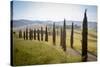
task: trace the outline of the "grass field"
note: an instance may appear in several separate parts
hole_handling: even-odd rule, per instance
[[[97,56],[97,33],[94,31],[89,30],[88,33],[88,52],[92,53],[93,55]],[[82,37],[81,33],[83,33],[79,30],[75,30],[74,33],[74,48],[77,50],[81,50],[82,48],[82,44],[81,43]],[[67,40],[66,38],[66,44],[68,45],[66,45],[69,49],[70,47],[70,36],[71,32],[70,34],[71,31],[70,30],[66,30],[67,34],[66,32],[67,37],[66,35]],[[56,38],[56,45],[58,45],[59,47],[60,43],[60,37],[59,34]],[[52,36],[49,36],[49,44],[52,44]]]
[[[33,65],[40,64],[50,64],[63,63],[78,62],[82,61],[81,60],[81,55],[79,56],[74,56],[69,53],[63,51],[60,46],[60,38],[59,34],[56,38],[57,39],[56,41],[56,45],[55,47],[52,43],[52,36],[49,36],[49,41],[47,42],[44,41],[32,40],[33,41],[29,40],[19,39],[18,37],[14,35],[13,38],[14,36],[13,41],[13,57],[14,65],[30,65],[35,64]],[[97,56],[97,34],[94,32],[93,31],[89,31],[88,40],[88,51],[94,55]],[[77,50],[81,50],[81,33],[80,31],[76,31],[75,29],[74,34],[74,48]],[[70,48],[70,30],[67,30],[67,34],[66,38],[67,37],[66,41],[67,45],[66,44],[67,48]]]

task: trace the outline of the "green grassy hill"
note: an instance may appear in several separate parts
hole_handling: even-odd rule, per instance
[[[70,53],[72,52],[65,52],[61,49],[60,42],[60,38],[59,34],[56,38],[57,39],[56,41],[56,45],[55,47],[52,43],[52,36],[49,36],[49,38],[48,42],[35,40],[24,40],[23,38],[21,39],[17,38],[19,37],[15,35],[13,37],[13,57],[14,65],[29,65],[44,64],[50,64],[63,63],[78,62],[82,61],[81,60],[81,54],[80,56],[72,54]],[[94,36],[97,36],[97,34],[93,32],[89,31],[88,40],[88,51],[93,54],[97,56],[97,38]],[[77,50],[81,50],[81,32],[79,31],[75,31],[74,36],[74,48]],[[67,47],[65,48],[70,48],[70,30],[67,30],[67,37],[66,35],[67,39],[66,38]]]

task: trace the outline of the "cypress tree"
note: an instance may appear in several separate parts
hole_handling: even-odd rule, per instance
[[[34,29],[34,40],[36,40],[36,29]]]
[[[47,27],[46,25],[45,34],[45,41],[48,41],[48,34]]]
[[[31,41],[33,38],[33,30],[31,28]]]
[[[55,27],[55,23],[53,23],[53,45],[56,45],[56,36]]]
[[[29,38],[31,41],[31,28],[29,31]]]
[[[19,34],[19,38],[22,38],[22,31],[20,29]]]
[[[41,41],[43,41],[43,27],[41,27]]]
[[[62,47],[65,52],[66,50],[66,22],[64,18],[64,20],[63,30],[62,37]]]
[[[73,22],[72,23],[72,27],[71,32],[70,43],[72,49],[73,47],[73,42],[74,30]]]
[[[63,41],[62,35],[63,37],[62,32],[62,26],[61,28],[60,39],[60,45],[62,48],[62,39]]]
[[[87,52],[88,48],[87,50],[88,44],[88,28],[87,15],[86,14],[87,10],[85,10],[83,22],[82,29],[82,61],[85,62],[86,62],[88,57]]]
[[[31,29],[30,28],[29,35],[30,40],[34,39],[33,38],[33,30]]]
[[[24,30],[23,35],[24,41],[26,36],[25,33],[25,32]]]
[[[40,42],[40,35],[39,34],[40,32],[38,28],[37,33],[37,37]]]
[[[28,40],[28,28],[26,28],[26,40]]]

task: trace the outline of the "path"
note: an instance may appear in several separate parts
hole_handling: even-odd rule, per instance
[[[67,53],[68,53],[74,56],[81,56],[81,51],[77,51],[77,50],[71,48],[67,48]],[[96,61],[97,59],[97,57],[96,56],[91,54],[88,52],[88,61]]]

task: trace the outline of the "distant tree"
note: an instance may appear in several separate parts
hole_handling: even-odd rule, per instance
[[[40,32],[38,28],[37,33],[37,37],[40,42],[40,35],[39,34]]]
[[[29,38],[31,41],[31,28],[29,31]]]
[[[53,45],[56,45],[56,34],[55,27],[55,23],[53,23]]]
[[[29,35],[30,40],[34,39],[33,38],[33,30],[31,29],[30,28]]]
[[[26,37],[25,32],[24,30],[23,35],[24,41]]]
[[[41,27],[41,41],[43,41],[43,27]]]
[[[47,27],[46,25],[45,34],[45,41],[48,41],[48,34]]]
[[[34,29],[34,40],[36,40],[36,29]]]
[[[61,28],[60,39],[60,45],[62,48],[62,42],[63,38],[62,31],[62,26]]]
[[[33,38],[33,29],[31,29],[31,41]]]
[[[66,22],[64,18],[64,21],[63,30],[62,37],[63,40],[62,41],[62,47],[65,52],[66,50]]]
[[[28,40],[28,28],[26,28],[26,40]]]
[[[19,34],[19,38],[22,38],[22,31],[20,29]]]
[[[83,26],[82,30],[83,28],[82,33],[82,61],[85,62],[86,62],[88,57],[87,53],[88,49],[87,46],[88,48],[88,28],[87,15],[86,14],[87,10],[85,10],[83,22],[82,28]]]
[[[72,21],[72,24],[71,32],[70,43],[72,49],[73,47],[73,42],[74,38],[73,40],[74,32],[74,26]]]

